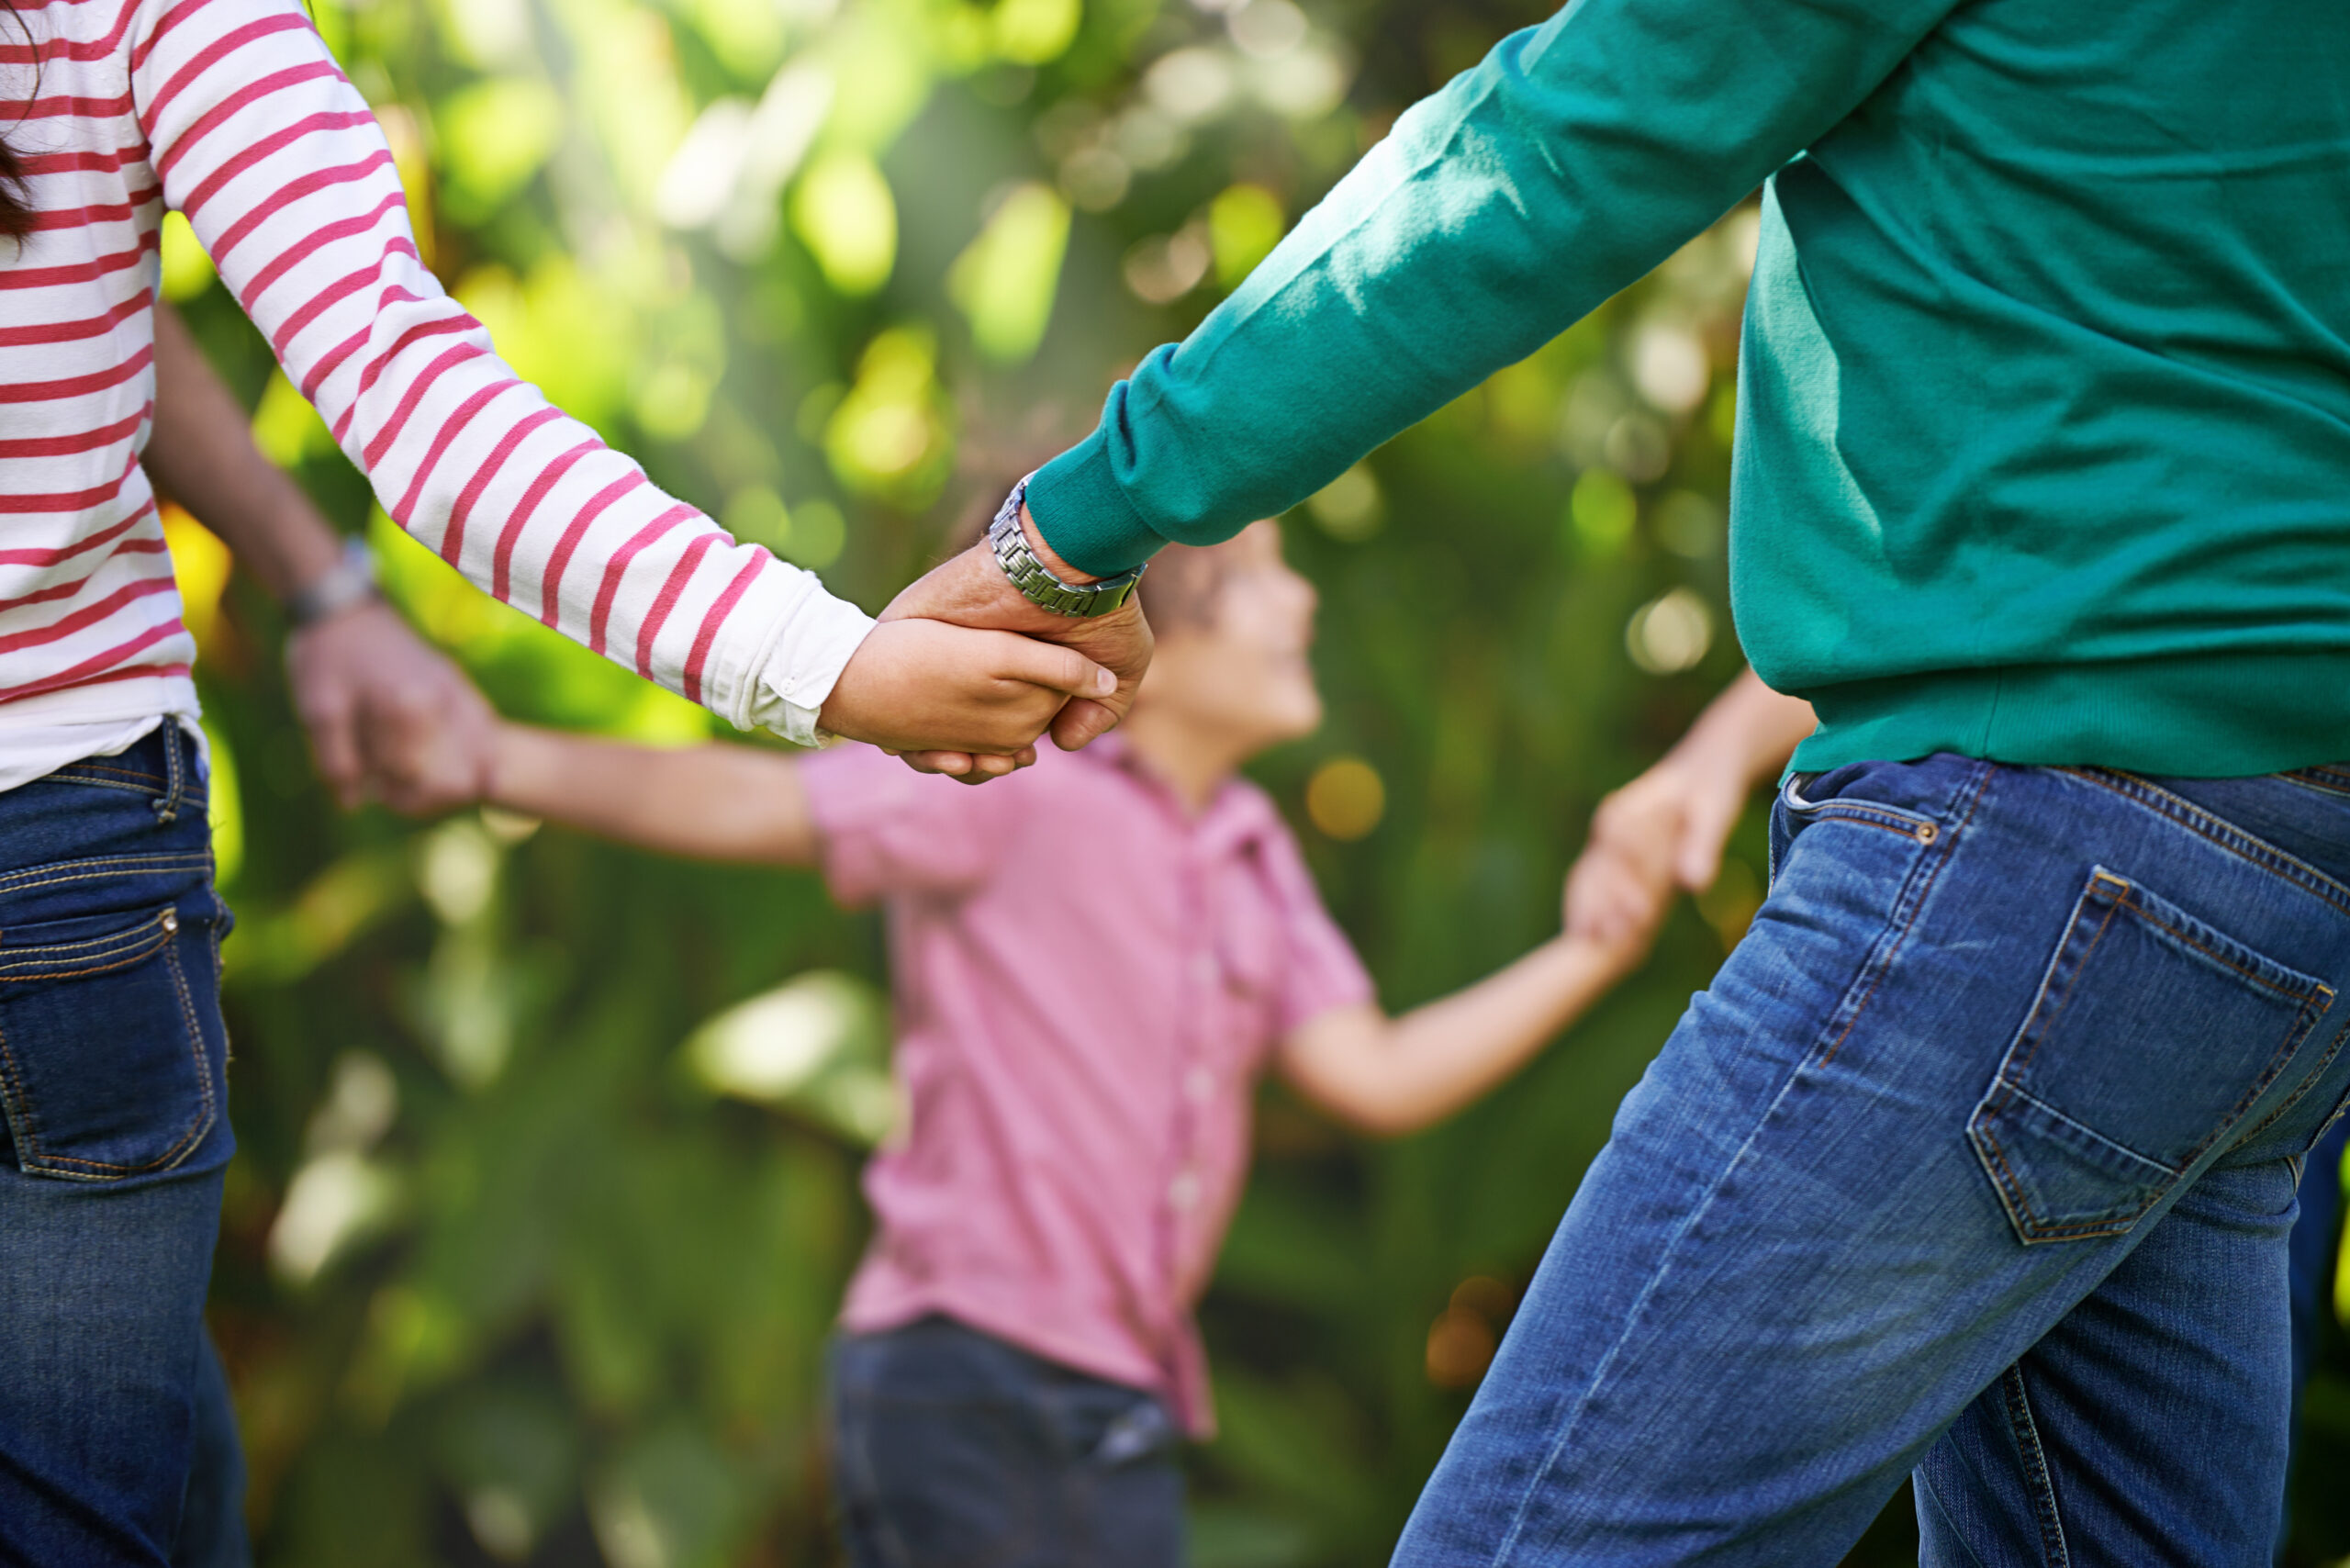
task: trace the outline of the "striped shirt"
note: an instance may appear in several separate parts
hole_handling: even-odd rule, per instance
[[[420,263],[391,154],[367,106],[344,77],[295,0],[18,0],[30,42],[0,21],[0,127],[24,164],[38,229],[14,253],[0,241],[0,788],[88,754],[39,755],[196,710],[191,658],[154,497],[140,465],[154,408],[152,324],[165,208],[185,212],[230,291],[397,523],[492,595],[733,721],[811,739],[816,711],[871,622],[802,572],[733,538],[549,403],[496,356],[487,335]]]

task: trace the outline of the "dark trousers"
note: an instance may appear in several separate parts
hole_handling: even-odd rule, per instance
[[[853,1568],[1178,1568],[1183,1559],[1183,1484],[1175,1455],[1179,1440],[1164,1406],[1149,1394],[1070,1371],[944,1317],[932,1317],[885,1334],[844,1337],[834,1348],[832,1412],[835,1495],[847,1558]]]

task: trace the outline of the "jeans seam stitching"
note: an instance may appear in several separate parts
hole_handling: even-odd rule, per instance
[[[2020,1363],[2009,1367],[2001,1379],[2003,1399],[2010,1428],[2024,1460],[2044,1558],[2050,1568],[2068,1568],[2069,1556],[2062,1528],[2053,1478],[2031,1409]]]
[[[1559,1428],[1533,1478],[1522,1490],[1508,1526],[1489,1562],[1498,1565],[1508,1561],[1522,1532],[1539,1483],[1555,1468],[1584,1411],[1600,1396],[1607,1375],[1635,1327],[1639,1316],[1670,1271],[1673,1252],[1709,1211],[1726,1181],[1807,1069],[1827,1065],[1874,995],[1900,943],[1879,958],[1875,951],[1883,939],[1881,935],[1863,962],[1861,974],[1869,976],[1869,984],[1843,1031],[1823,1057],[1808,1056],[1790,1069],[1736,1149],[1717,1170],[1709,1184],[1660,1255],[1660,1260],[1625,1316],[1625,1325],[1596,1365],[1586,1391]],[[1941,836],[1945,851],[1912,900],[1909,896],[1918,876],[1915,868],[1905,879],[1901,900],[1908,901],[1908,914],[1902,915],[1900,900],[1888,924],[1897,920],[1905,936],[1963,829],[1971,821],[1993,771],[1984,765],[1975,782],[1967,808],[1956,828]],[[1858,974],[1843,993],[1848,998],[1862,978]]]
[[[2021,1059],[2011,1062],[2003,1059],[1994,1082],[1998,1102],[1986,1108],[1994,1114],[2007,1104],[2010,1090],[2020,1093],[2021,1086],[2012,1078],[2028,1069],[2057,1021],[2068,1008],[2077,985],[2120,911],[2126,906],[2129,885],[2101,869],[2093,872],[2088,891],[2094,890],[2099,882],[2114,882],[2123,889],[2123,896],[2109,902],[2093,935],[2065,980],[2065,989],[2037,1033],[2033,1034]],[[2038,997],[2024,1027],[2028,1033],[2042,1018],[2039,1002]],[[2045,995],[2045,979],[2041,997]]]
[[[2220,817],[2132,774],[2106,769],[2067,768],[2058,770],[2116,794],[2167,820],[2231,854],[2330,904],[2340,913],[2350,916],[2350,888]]]
[[[1975,814],[1991,774],[1986,767],[1977,778],[1964,813],[1948,834],[1940,834],[1939,853],[1930,852],[1930,859],[1921,862],[1926,871],[1922,881],[1918,880],[1914,868],[1897,902],[1897,921],[1892,942],[1880,958],[1871,959],[1868,988],[1852,1006],[1844,1025],[1814,1064],[1820,1069],[1830,1065],[1859,1022],[1907,941],[1943,869],[1954,857],[1957,842]]]
[[[56,863],[0,878],[0,894],[73,881],[185,869],[203,869],[210,863],[207,856],[171,855],[106,857]]]
[[[33,979],[63,978],[84,973],[101,973],[121,965],[110,962],[105,966],[61,971],[47,971],[21,977],[14,971],[11,959],[39,954],[58,954],[102,949],[93,957],[112,959],[115,954],[108,945],[134,946],[148,940],[151,930],[159,938],[167,938],[170,933],[162,927],[161,913],[129,930],[72,943],[11,948],[0,947],[0,984],[19,978]],[[162,944],[160,939],[150,943],[148,952]]]
[[[2235,1142],[2239,1147],[2266,1132],[2304,1099],[2338,1055],[2350,1027],[2337,1032],[2318,1061],[2304,1079],[2283,1102],[2260,1121],[2243,1134]]]
[[[6,1030],[0,1028],[0,1065],[14,1091],[13,1099],[16,1114],[9,1119],[21,1147],[18,1152],[20,1163],[39,1157],[39,1133],[38,1117],[29,1097],[25,1091],[20,1071],[7,1043]]]

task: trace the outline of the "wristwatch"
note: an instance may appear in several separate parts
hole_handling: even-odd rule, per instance
[[[1015,588],[1029,600],[1053,614],[1072,618],[1091,618],[1107,614],[1125,606],[1132,597],[1145,568],[1141,566],[1090,584],[1068,584],[1054,575],[1032,549],[1019,518],[1032,475],[1017,483],[989,526],[988,538],[993,554]]]
[[[306,628],[360,605],[380,599],[374,554],[363,538],[349,538],[336,564],[289,595],[285,604],[285,615],[293,630]]]

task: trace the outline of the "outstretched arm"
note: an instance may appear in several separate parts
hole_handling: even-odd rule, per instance
[[[811,740],[819,726],[883,744],[1017,754],[1043,730],[1007,723],[1024,705],[990,701],[996,678],[984,645],[950,637],[901,638],[875,651],[869,618],[760,547],[737,543],[708,518],[654,487],[639,466],[554,407],[498,358],[487,334],[420,263],[392,156],[369,108],[326,50],[298,0],[181,0],[128,6],[130,94],[164,197],[189,218],[222,279],[397,523],[488,593],[734,722]],[[939,695],[948,731],[910,732],[877,693],[913,685]]]
[[[1561,935],[1478,983],[1392,1019],[1372,1003],[1333,1009],[1302,1026],[1281,1044],[1278,1060],[1281,1073],[1302,1094],[1345,1121],[1374,1134],[1395,1135],[1424,1127],[1457,1111],[1508,1078],[1646,957],[1654,932],[1651,924],[1608,943]]]
[[[295,632],[286,643],[289,685],[323,778],[347,808],[372,795],[402,811],[422,813],[442,811],[478,795],[487,767],[490,711],[456,666],[417,637],[387,605],[375,598],[341,608]],[[343,544],[298,486],[256,450],[243,409],[218,378],[175,311],[159,303],[155,314],[156,403],[144,465],[160,487],[215,532],[271,594],[283,601],[333,570]]]
[[[487,791],[493,802],[652,849],[716,859],[806,865],[816,852],[805,790],[793,757],[733,745],[660,750],[511,724],[500,724]],[[1069,651],[1005,633],[979,632],[918,620],[882,624],[860,647],[856,659],[881,664],[858,689],[878,705],[867,727],[886,738],[922,734],[968,739],[974,722],[1039,729],[1069,690],[1093,690],[1091,664]],[[928,672],[946,658],[969,667],[969,682],[951,689]]]
[[[1506,38],[1484,61],[1412,109],[1184,342],[1158,349],[1112,390],[1095,434],[1039,471],[1029,488],[1031,543],[1065,577],[1118,573],[1170,542],[1210,543],[1297,504],[1373,448],[1554,337],[1657,264],[1864,102],[1957,0],[1573,0],[1547,23]],[[1136,624],[1041,622],[979,548],[943,565],[892,609],[1072,642],[1123,678],[1108,704],[1073,703],[1054,726],[1059,745],[1080,746],[1117,722],[1149,656],[1148,639]],[[928,760],[959,770],[962,757]]]
[[[1648,272],[1863,103],[1956,0],[1572,0],[1546,23],[1505,38],[1484,60],[1412,108],[1185,342],[1158,349],[1112,392],[1095,434],[1038,473],[1029,496],[1041,532],[1074,566],[1102,575],[1122,570],[1169,541],[1208,543],[1295,505],[1374,447],[1533,351]]]
[[[659,749],[501,722],[496,730],[488,799],[496,804],[643,848],[701,858],[800,866],[814,863],[818,846],[806,792],[793,757],[739,745],[712,743],[681,749]]]
[[[1662,760],[1603,801],[1595,814],[1588,845],[1570,875],[1567,903],[1569,931],[1604,940],[1657,922],[1678,889],[1700,892],[1714,882],[1729,836],[1755,788],[1776,774],[1817,722],[1807,702],[1770,690],[1750,668],[1734,680]]]

